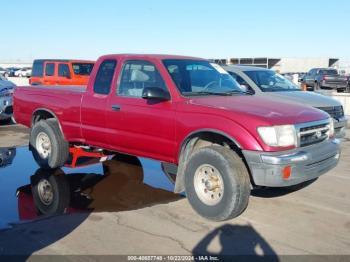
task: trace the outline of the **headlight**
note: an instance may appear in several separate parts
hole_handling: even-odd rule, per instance
[[[332,118],[328,119],[330,120],[329,127],[329,137],[333,137],[335,132],[334,127],[334,122]]]
[[[260,127],[257,130],[260,136],[266,145],[270,146],[281,147],[294,146],[297,144],[296,131],[294,126],[292,125],[280,125],[282,126]]]

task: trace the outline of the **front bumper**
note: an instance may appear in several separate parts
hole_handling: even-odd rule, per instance
[[[334,140],[329,140],[303,148],[299,148],[281,152],[271,152],[249,151],[243,150],[243,154],[250,169],[254,184],[259,186],[280,187],[295,185],[318,177],[327,172],[336,166],[339,160],[340,154],[340,149],[339,140],[333,139]],[[283,171],[286,166],[291,166],[291,175],[287,178],[283,178]]]
[[[13,114],[12,103],[13,103],[12,98],[12,96],[3,96],[5,97],[0,97],[0,120],[3,120],[11,118]]]
[[[344,138],[346,134],[345,130],[347,126],[347,121],[348,121],[347,117],[344,116],[344,117],[337,119],[335,119],[333,118],[335,133],[336,138]]]

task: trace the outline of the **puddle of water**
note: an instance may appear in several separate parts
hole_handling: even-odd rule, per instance
[[[58,208],[53,206],[67,202],[66,206],[62,207],[65,213],[70,213],[86,211],[91,212],[110,212],[136,209],[160,203],[164,203],[181,199],[180,195],[172,193],[174,185],[164,173],[159,162],[128,156],[117,156],[111,160],[87,166],[49,170],[40,169],[36,163],[27,147],[0,149],[0,228],[8,227],[10,223],[20,222],[39,218],[43,211],[49,213]],[[42,182],[46,179],[51,182],[49,187]],[[42,194],[36,194],[38,187],[45,188],[41,190]],[[61,195],[57,192],[69,192]],[[52,203],[60,198],[56,204]]]

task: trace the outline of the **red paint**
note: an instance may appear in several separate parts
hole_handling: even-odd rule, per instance
[[[266,146],[260,138],[256,127],[287,124],[294,124],[322,120],[328,118],[327,114],[307,106],[303,106],[275,99],[256,96],[242,95],[221,97],[213,96],[194,98],[188,98],[181,96],[162,62],[163,59],[195,59],[190,57],[155,55],[108,55],[100,58],[95,65],[89,80],[87,88],[81,87],[17,87],[14,96],[14,113],[17,122],[30,128],[33,112],[41,107],[47,109],[55,114],[60,123],[66,140],[72,143],[77,142],[110,150],[168,162],[177,163],[182,144],[191,133],[203,130],[213,130],[227,135],[235,140],[242,149],[261,151],[281,151],[289,148],[279,148]],[[171,94],[171,100],[152,104],[143,99],[123,97],[116,95],[116,90],[120,71],[124,62],[131,59],[135,60],[139,59],[146,60],[156,65]],[[109,95],[99,95],[93,93],[93,85],[99,65],[106,59],[114,59],[118,61]],[[111,109],[112,104],[117,104],[121,106],[121,110],[116,112]]]

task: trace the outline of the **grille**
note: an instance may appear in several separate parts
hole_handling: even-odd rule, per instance
[[[314,144],[319,143],[329,138],[329,124],[327,123],[321,123],[323,124],[319,124],[303,127],[302,126],[299,130],[299,143],[300,147],[303,147]]]
[[[337,106],[333,107],[323,107],[317,108],[326,112],[333,118],[337,119],[343,117],[344,115],[343,107],[341,106]]]

